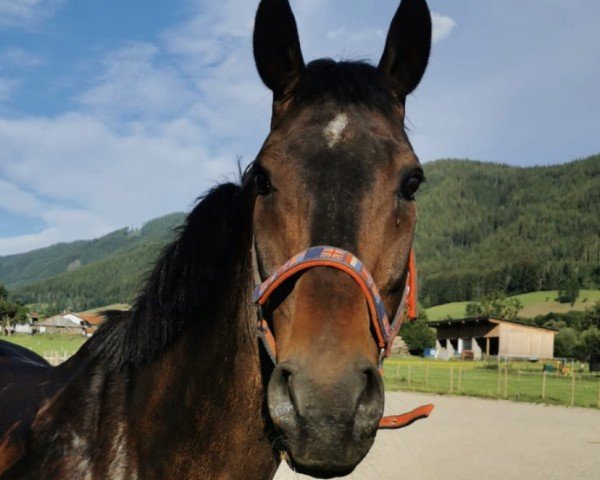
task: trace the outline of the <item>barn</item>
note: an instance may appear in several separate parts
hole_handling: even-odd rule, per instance
[[[38,321],[33,326],[33,330],[37,333],[42,333],[53,334],[53,333],[82,335],[86,335],[85,327],[74,320],[61,315],[57,315],[46,319]]]
[[[47,319],[36,322],[34,326],[37,333],[51,333],[80,334],[90,336],[96,331],[98,327],[103,321],[103,317],[100,315],[85,313],[74,314],[66,311],[65,313],[51,317]]]
[[[430,326],[436,328],[436,357],[445,359],[460,356],[467,358],[481,359],[491,356],[499,356],[505,358],[531,358],[546,359],[553,358],[554,352],[554,338],[557,332],[553,329],[535,326],[523,322],[483,317],[476,318],[450,319],[430,322]]]

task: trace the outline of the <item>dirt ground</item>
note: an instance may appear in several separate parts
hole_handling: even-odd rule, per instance
[[[461,397],[439,396],[410,393],[391,393],[386,396],[386,413],[400,413],[425,403],[433,403],[437,406],[429,419],[419,421],[407,428],[396,431],[380,431],[370,453],[349,478],[359,480],[438,480],[467,480],[484,478],[488,480],[563,480],[567,479],[600,480],[600,410],[559,407]],[[286,464],[281,466],[275,480],[293,480],[310,478],[292,473]]]

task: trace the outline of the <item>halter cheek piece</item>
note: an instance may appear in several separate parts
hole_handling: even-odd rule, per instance
[[[273,363],[276,364],[277,351],[275,338],[264,315],[264,309],[270,297],[287,279],[300,272],[316,267],[329,267],[343,271],[355,281],[365,296],[369,311],[374,338],[379,349],[379,366],[381,370],[385,358],[390,355],[393,342],[402,323],[407,319],[414,320],[417,316],[416,285],[416,268],[414,250],[410,251],[407,280],[401,300],[392,322],[390,323],[382,300],[372,277],[359,259],[350,252],[330,246],[317,246],[308,249],[292,257],[265,281],[256,286],[252,300],[258,307],[258,334]],[[416,420],[428,417],[434,405],[425,405],[405,414],[382,418],[379,428],[399,428],[407,426]],[[256,266],[256,252],[253,246],[254,261]]]

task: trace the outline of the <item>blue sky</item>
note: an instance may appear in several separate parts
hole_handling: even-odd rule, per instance
[[[0,255],[17,253],[63,241],[95,237],[124,226],[138,226],[147,220],[169,212],[189,209],[197,196],[219,181],[233,178],[239,157],[244,164],[252,160],[268,130],[271,98],[255,73],[251,52],[251,35],[255,0],[120,0],[0,0]],[[444,157],[457,157],[527,166],[559,163],[600,152],[600,34],[598,30],[600,3],[596,0],[429,0],[434,16],[434,46],[427,76],[407,104],[410,133],[416,151],[424,162]],[[306,60],[321,57],[378,60],[397,0],[292,0]]]

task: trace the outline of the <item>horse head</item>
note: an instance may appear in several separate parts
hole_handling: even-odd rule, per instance
[[[254,34],[254,55],[260,77],[273,94],[272,128],[251,170],[255,199],[253,217],[255,270],[257,278],[263,282],[297,253],[320,244],[351,252],[371,275],[388,314],[397,310],[403,295],[416,218],[415,194],[425,176],[404,129],[406,96],[416,88],[427,66],[431,41],[431,18],[425,0],[403,0],[394,16],[378,68],[359,62],[336,62],[325,58],[304,64],[294,16],[287,0],[262,0],[257,12]],[[262,311],[277,344],[276,365],[269,380],[267,396],[270,416],[281,433],[282,446],[296,471],[324,477],[346,474],[354,469],[371,447],[383,412],[384,388],[378,368],[381,354],[363,287],[345,271],[325,266],[297,271],[274,289]]]

